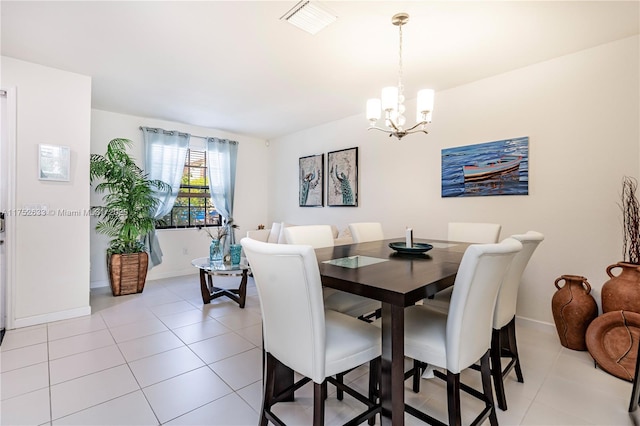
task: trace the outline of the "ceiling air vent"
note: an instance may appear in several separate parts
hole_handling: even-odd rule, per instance
[[[301,29],[313,35],[338,19],[331,11],[319,2],[307,0],[303,0],[298,3],[284,15],[279,19],[284,20]]]

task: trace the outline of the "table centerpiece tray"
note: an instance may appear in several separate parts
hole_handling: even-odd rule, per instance
[[[406,242],[389,242],[389,247],[399,253],[406,254],[422,254],[432,249],[434,247],[430,244],[426,243],[413,243],[412,247],[407,247]]]

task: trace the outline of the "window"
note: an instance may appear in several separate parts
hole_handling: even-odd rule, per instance
[[[221,217],[215,209],[211,200],[208,182],[206,151],[189,149],[186,156],[185,165],[178,196],[171,212],[161,219],[157,229],[207,226],[219,226],[221,222]]]

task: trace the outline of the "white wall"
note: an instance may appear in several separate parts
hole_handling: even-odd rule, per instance
[[[267,214],[268,195],[267,187],[269,171],[269,164],[267,160],[267,148],[264,140],[186,124],[109,112],[93,109],[92,114],[91,139],[91,153],[103,154],[109,141],[115,138],[126,138],[135,142],[131,152],[141,166],[143,157],[143,137],[139,126],[157,127],[169,130],[176,130],[194,135],[216,137],[239,141],[234,212],[235,221],[240,227],[236,232],[237,239],[243,237],[248,229],[255,229],[258,225],[266,222]],[[190,261],[194,258],[208,255],[209,239],[206,234],[195,229],[173,229],[169,230],[157,230],[163,254],[163,262],[149,271],[147,280],[197,273]],[[95,233],[96,218],[91,219],[91,287],[109,286],[106,264],[106,250],[109,238]],[[91,205],[101,205],[101,196],[92,191],[91,196]],[[203,142],[194,138],[193,143]]]
[[[413,226],[417,237],[445,238],[447,221],[497,222],[503,225],[502,237],[530,230],[541,231],[547,236],[526,270],[519,296],[518,315],[544,322],[553,322],[550,307],[555,279],[563,274],[585,275],[593,285],[595,299],[600,302],[599,290],[607,278],[605,267],[622,259],[621,215],[617,204],[623,175],[639,176],[639,105],[639,38],[636,36],[437,93],[430,134],[409,136],[400,141],[377,132],[366,130],[368,124],[362,114],[273,140],[270,148],[271,168],[269,223],[275,220],[298,224],[330,223],[342,228],[352,221],[381,221],[388,237],[401,236],[405,226]],[[529,195],[455,198],[441,198],[441,149],[519,137],[529,136]],[[358,146],[359,150],[359,206],[355,208],[298,208],[298,157]],[[416,116],[408,107],[407,118]]]
[[[45,216],[25,216],[8,212],[8,220],[14,221],[16,231],[14,281],[8,283],[11,307],[7,328],[18,327],[89,314],[89,217],[84,214],[89,208],[89,148],[90,124],[91,81],[89,77],[38,65],[2,56],[2,88],[16,87],[17,97],[17,130],[15,208],[20,209],[37,205],[48,207],[50,213]],[[71,182],[38,181],[38,144],[64,145],[71,148]],[[78,216],[65,216],[58,214],[59,209],[80,213]]]

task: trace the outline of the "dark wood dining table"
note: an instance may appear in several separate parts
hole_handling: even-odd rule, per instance
[[[385,240],[315,249],[323,285],[328,287],[382,301],[382,374],[380,386],[380,395],[382,408],[381,419],[383,424],[404,425],[404,308],[413,304],[453,284],[463,255],[469,244],[435,240],[415,239],[414,242],[433,244],[433,248],[423,254],[402,254],[390,249],[389,242],[404,242],[404,237]],[[334,263],[342,264],[348,266],[339,266]],[[353,267],[362,264],[366,266]]]

